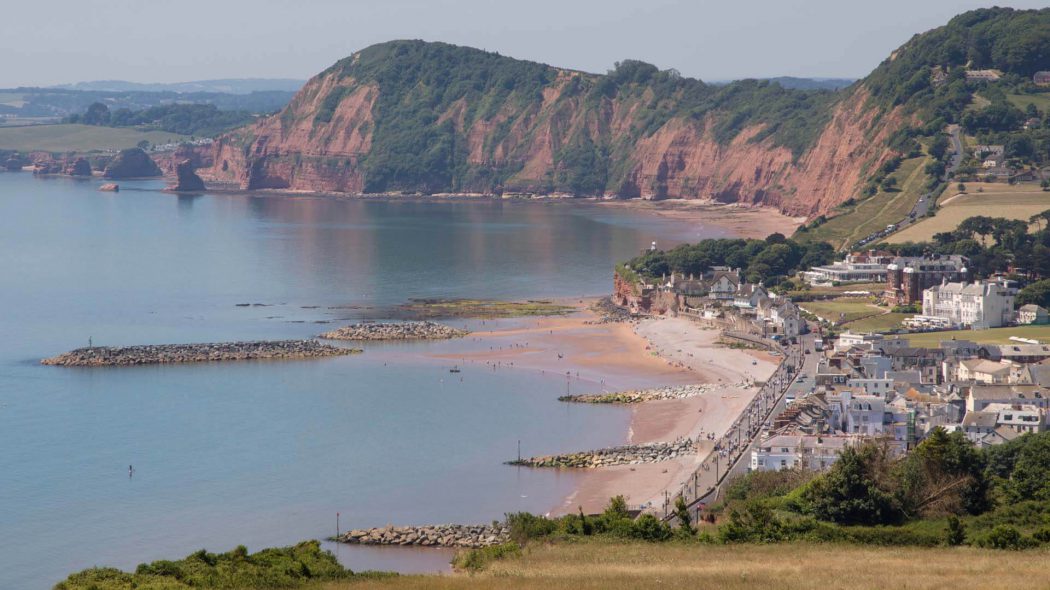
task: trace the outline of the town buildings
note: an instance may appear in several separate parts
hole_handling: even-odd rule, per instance
[[[954,255],[934,255],[927,257],[897,257],[887,267],[887,277],[883,300],[892,305],[909,305],[922,302],[923,290],[946,281],[964,281],[969,280],[966,257]]]
[[[813,267],[803,273],[803,278],[809,283],[815,285],[838,283],[851,283],[882,282],[886,280],[887,265],[893,261],[894,255],[888,252],[871,250],[865,253],[852,253],[847,255],[843,261],[837,261],[827,265]]]
[[[926,317],[937,317],[947,320],[951,326],[981,328],[992,328],[1007,325],[1014,319],[1014,296],[1011,289],[997,282],[985,281],[976,281],[972,283],[943,283],[924,290],[923,297],[922,315]]]

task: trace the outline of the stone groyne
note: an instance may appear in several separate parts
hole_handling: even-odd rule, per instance
[[[559,401],[578,403],[605,404],[630,404],[661,400],[681,399],[703,395],[713,390],[713,386],[709,384],[698,384],[696,385],[674,386],[667,386],[649,389],[593,394],[568,395],[559,397]]]
[[[591,468],[661,462],[696,453],[695,443],[688,439],[680,439],[673,442],[663,442],[629,445],[559,455],[535,457],[506,462],[510,465],[533,467],[576,468]]]
[[[473,548],[502,544],[509,541],[509,530],[506,526],[446,524],[442,525],[390,527],[351,530],[338,536],[334,539],[342,543],[373,545],[408,545],[442,547]]]
[[[411,322],[372,323],[361,323],[343,327],[320,335],[323,339],[366,341],[401,340],[431,340],[456,338],[465,336],[468,332],[430,321],[413,321]]]
[[[362,350],[332,346],[313,340],[286,340],[281,341],[148,345],[121,347],[91,347],[78,349],[40,361],[44,365],[67,366],[130,366],[137,365],[262,359],[293,359],[330,357],[358,353]]]

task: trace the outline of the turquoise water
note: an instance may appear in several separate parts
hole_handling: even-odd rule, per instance
[[[253,550],[333,534],[337,511],[343,527],[442,522],[486,522],[514,510],[548,511],[573,489],[572,475],[514,469],[500,463],[514,457],[519,439],[530,455],[622,442],[629,416],[621,410],[554,403],[565,388],[564,377],[466,367],[459,383],[425,354],[469,347],[469,342],[369,346],[364,355],[298,362],[254,362],[160,367],[75,369],[39,366],[38,359],[89,343],[108,345],[307,337],[356,317],[382,317],[385,307],[416,297],[520,298],[602,294],[610,289],[610,267],[657,239],[661,244],[720,235],[720,230],[609,208],[548,203],[420,203],[233,195],[180,197],[160,192],[158,181],[124,182],[120,194],[97,192],[98,182],[0,173],[0,558],[0,588],[46,589],[69,573],[95,564],[129,568],[147,560],[181,557],[201,547],[221,552],[243,543]],[[332,547],[351,568],[439,569],[449,558],[440,552],[398,552]]]

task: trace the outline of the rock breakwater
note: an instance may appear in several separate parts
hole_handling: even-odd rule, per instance
[[[40,364],[60,366],[129,366],[138,365],[262,359],[290,359],[330,357],[359,353],[359,349],[343,348],[321,343],[315,340],[285,340],[281,341],[260,341],[216,343],[150,345],[119,347],[91,347],[78,349],[53,357],[42,360]]]
[[[576,468],[591,468],[661,462],[696,453],[696,446],[692,440],[683,438],[672,442],[663,442],[629,445],[558,455],[536,457],[506,462],[510,465],[533,467]]]
[[[632,404],[658,400],[681,399],[698,396],[712,391],[713,386],[709,384],[697,384],[699,385],[669,386],[647,389],[595,394],[568,395],[559,397],[559,401],[578,403],[607,404]]]
[[[321,334],[320,338],[338,340],[378,341],[387,340],[428,340],[457,338],[465,336],[468,332],[430,321],[414,321],[410,322],[376,323],[361,323],[347,326]]]
[[[387,527],[351,530],[335,538],[342,543],[373,545],[408,545],[442,547],[475,548],[501,544],[509,541],[509,528],[503,525],[467,525],[446,524],[442,525]]]

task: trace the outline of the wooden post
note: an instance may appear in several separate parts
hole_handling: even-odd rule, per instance
[[[337,517],[336,528],[337,530],[336,533],[337,540],[340,534],[340,514],[341,513],[337,512]]]

